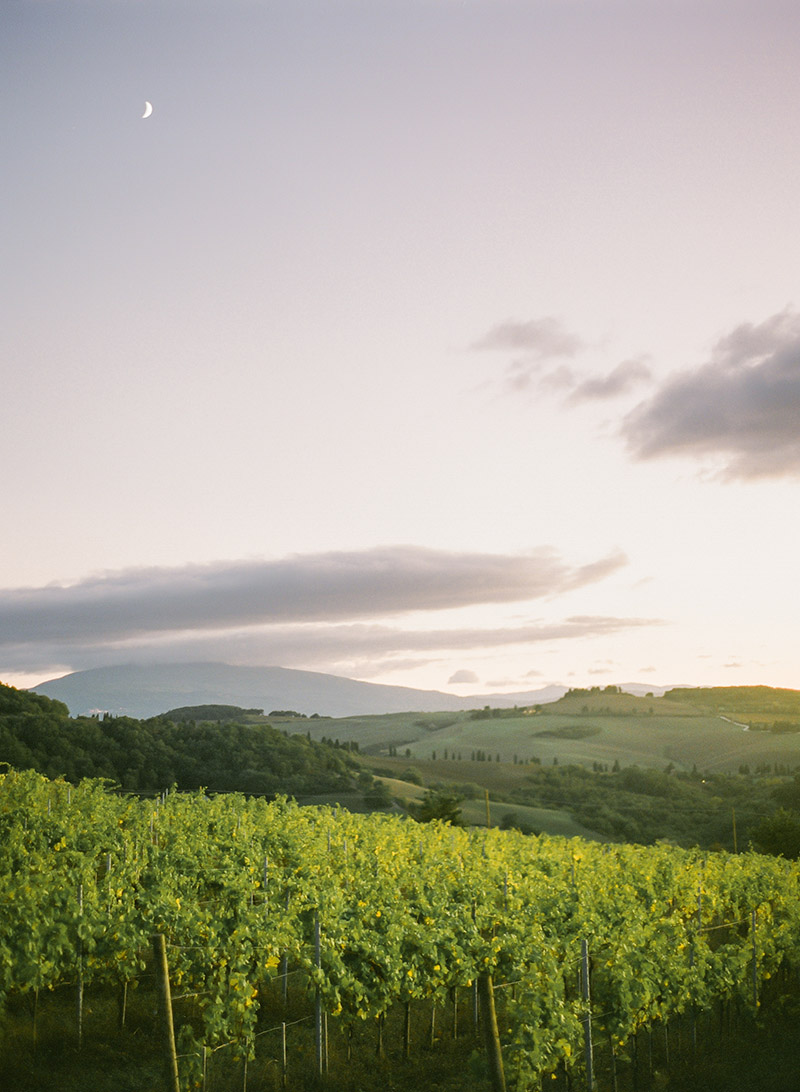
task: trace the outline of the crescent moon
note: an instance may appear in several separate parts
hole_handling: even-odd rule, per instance
[[[153,106],[149,101],[145,101],[145,110],[142,116],[142,120],[143,119],[149,118],[153,111]]]

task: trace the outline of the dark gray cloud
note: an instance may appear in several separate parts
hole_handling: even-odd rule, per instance
[[[471,348],[477,350],[499,350],[524,351],[526,356],[542,359],[557,357],[571,357],[577,355],[585,346],[582,340],[564,327],[561,321],[551,315],[542,318],[525,321],[507,320],[494,326],[481,338],[472,344]]]
[[[682,372],[666,382],[652,397],[638,405],[624,420],[620,431],[632,456],[641,460],[666,456],[686,456],[722,462],[721,477],[725,479],[749,479],[800,475],[800,315],[786,310],[757,325],[744,324],[717,342],[709,361],[695,370]]]
[[[621,552],[577,568],[570,565],[553,549],[541,548],[519,556],[439,551],[415,546],[390,546],[361,551],[300,555],[272,561],[237,561],[170,569],[136,569],[91,577],[70,585],[0,591],[0,645],[74,645],[125,640],[145,635],[238,629],[266,624],[326,622],[544,598],[600,580],[627,562]]]

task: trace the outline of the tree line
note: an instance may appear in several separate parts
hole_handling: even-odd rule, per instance
[[[83,716],[72,718],[64,703],[0,684],[0,761],[18,769],[32,769],[49,777],[77,782],[84,778],[107,778],[127,791],[159,791],[171,785],[187,790],[205,788],[215,791],[296,795],[341,792],[351,787],[359,767],[346,749],[309,739],[306,735],[291,735],[263,723],[207,722],[185,717],[173,719],[167,714],[142,720],[124,716]]]

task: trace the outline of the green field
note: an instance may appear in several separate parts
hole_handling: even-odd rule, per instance
[[[500,826],[505,816],[514,815],[515,825],[523,825],[532,831],[570,838],[581,837],[593,840],[604,840],[602,836],[579,823],[566,810],[534,807],[516,803],[511,804],[489,800],[489,818],[492,826]],[[405,805],[418,803],[426,793],[424,788],[398,778],[381,777],[377,778],[386,785],[395,800]],[[464,822],[471,826],[485,826],[487,820],[485,796],[464,800],[460,806]]]
[[[543,764],[614,765],[636,765],[661,769],[670,764],[678,771],[736,772],[742,767],[791,767],[800,766],[800,732],[776,732],[762,729],[775,720],[773,711],[739,710],[735,704],[717,711],[697,702],[601,693],[589,696],[569,696],[530,711],[501,710],[498,715],[475,719],[476,713],[414,713],[346,718],[312,718],[270,722],[289,731],[308,731],[312,737],[356,741],[362,754],[439,760],[447,753],[448,761],[469,763],[473,752],[482,751],[494,762],[511,765],[536,758]],[[696,693],[687,690],[687,699]]]
[[[521,829],[594,838],[650,842],[664,837],[683,845],[699,844],[733,849],[759,840],[759,824],[783,804],[795,808],[797,794],[787,797],[791,775],[800,770],[800,692],[753,688],[672,691],[667,697],[638,697],[612,689],[572,692],[557,702],[524,709],[485,709],[453,713],[416,713],[334,719],[302,718],[271,722],[288,731],[304,731],[312,737],[358,743],[360,761],[377,776],[392,779],[391,795],[403,804],[421,793],[411,782],[427,787],[445,786],[463,797],[462,818],[470,824],[486,824],[484,793],[490,795],[493,825],[498,825],[509,812],[515,813],[513,823]],[[784,840],[785,852],[795,852]]]

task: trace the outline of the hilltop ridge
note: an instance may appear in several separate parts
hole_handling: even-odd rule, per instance
[[[488,704],[510,707],[549,701],[562,695],[567,687],[553,686],[512,694],[494,694],[463,697],[445,692],[364,682],[330,674],[271,666],[255,667],[216,663],[146,664],[125,664],[79,671],[38,684],[32,691],[64,702],[74,716],[100,711],[142,718],[156,716],[172,708],[217,704],[235,705],[246,708],[292,709],[307,715],[346,716],[413,711],[464,710]]]

